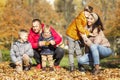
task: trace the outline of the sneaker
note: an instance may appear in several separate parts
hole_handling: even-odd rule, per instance
[[[54,71],[54,68],[52,67],[49,68],[50,71]]]
[[[41,64],[38,64],[36,67],[36,69],[41,69],[42,68]]]
[[[28,66],[24,66],[23,70],[27,71],[30,70],[31,66],[30,65]]]
[[[16,66],[16,71],[19,73],[23,71],[22,66]]]
[[[59,70],[61,68],[58,64],[58,66],[54,66],[55,68],[55,69]]]
[[[43,66],[42,71],[46,71],[46,67],[44,67]]]
[[[85,72],[85,71],[84,67],[79,67],[79,71],[81,72]]]
[[[83,65],[79,64],[78,63],[78,68],[80,72],[85,72],[85,69]]]
[[[98,70],[94,69],[92,73],[94,75],[96,75],[100,73],[100,72],[99,68]]]
[[[73,72],[74,70],[74,66],[70,66],[70,72]]]

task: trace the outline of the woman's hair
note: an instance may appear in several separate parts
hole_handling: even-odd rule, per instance
[[[93,7],[88,5],[89,6],[84,7],[84,11],[87,11],[91,13],[92,11],[93,13]]]
[[[94,18],[95,22],[92,26],[92,31],[90,32],[93,32],[96,27],[98,29],[98,33],[99,33],[101,29],[103,32],[104,28],[102,22],[99,16],[95,13],[91,13],[91,16]],[[90,27],[89,24],[88,27]]]
[[[92,27],[94,27],[92,29],[92,33],[94,29],[97,28],[98,29],[98,33],[99,33],[101,29],[103,32],[104,28],[102,22],[99,16],[97,14],[98,18],[97,21],[94,23]],[[94,17],[94,16],[93,15],[93,17]]]

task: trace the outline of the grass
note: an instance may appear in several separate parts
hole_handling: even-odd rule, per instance
[[[2,56],[2,61],[10,61],[10,51],[8,50],[1,50]]]
[[[113,55],[109,57],[101,60],[101,64],[103,67],[117,67],[117,68],[120,68],[120,56],[113,56]],[[68,53],[66,53],[61,61],[60,65],[62,67],[68,68],[69,67]],[[11,59],[10,59],[10,51],[9,50],[1,50],[2,53],[2,61],[10,61]],[[74,57],[74,65],[77,67],[77,60],[76,57]],[[34,59],[32,59],[34,64],[36,64],[35,60]],[[1,59],[1,58],[0,58]],[[1,61],[1,60],[0,61]]]
[[[69,63],[68,54],[66,54],[63,58],[60,64],[60,66],[65,67],[69,68],[67,67],[69,67]],[[77,60],[75,56],[74,59],[74,65],[77,66]]]

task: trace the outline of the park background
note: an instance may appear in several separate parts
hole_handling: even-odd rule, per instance
[[[111,64],[106,64],[108,65],[103,64],[105,68],[106,67],[111,66],[111,67],[116,68],[120,68],[120,63],[119,59],[120,51],[120,8],[120,0],[0,0],[0,58],[1,62],[2,62],[10,61],[10,57],[9,53],[11,45],[18,37],[18,35],[17,34],[20,29],[25,29],[28,31],[29,31],[32,25],[32,23],[31,25],[33,19],[36,18],[40,19],[43,22],[41,23],[49,24],[52,26],[63,36],[64,42],[66,45],[65,40],[66,36],[65,33],[66,29],[75,17],[82,11],[83,11],[85,5],[89,5],[93,7],[95,12],[101,17],[103,24],[105,28],[104,32],[106,36],[109,40],[111,44],[111,48],[113,49],[113,53],[115,53],[110,57],[108,58],[103,60],[103,63],[109,61],[114,62]],[[68,61],[67,50],[65,50],[65,56],[62,61],[61,66],[68,66]]]

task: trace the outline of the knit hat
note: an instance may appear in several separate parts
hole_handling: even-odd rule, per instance
[[[94,17],[95,21],[95,23],[98,19],[98,15],[97,14],[93,12],[93,13],[90,14]]]

